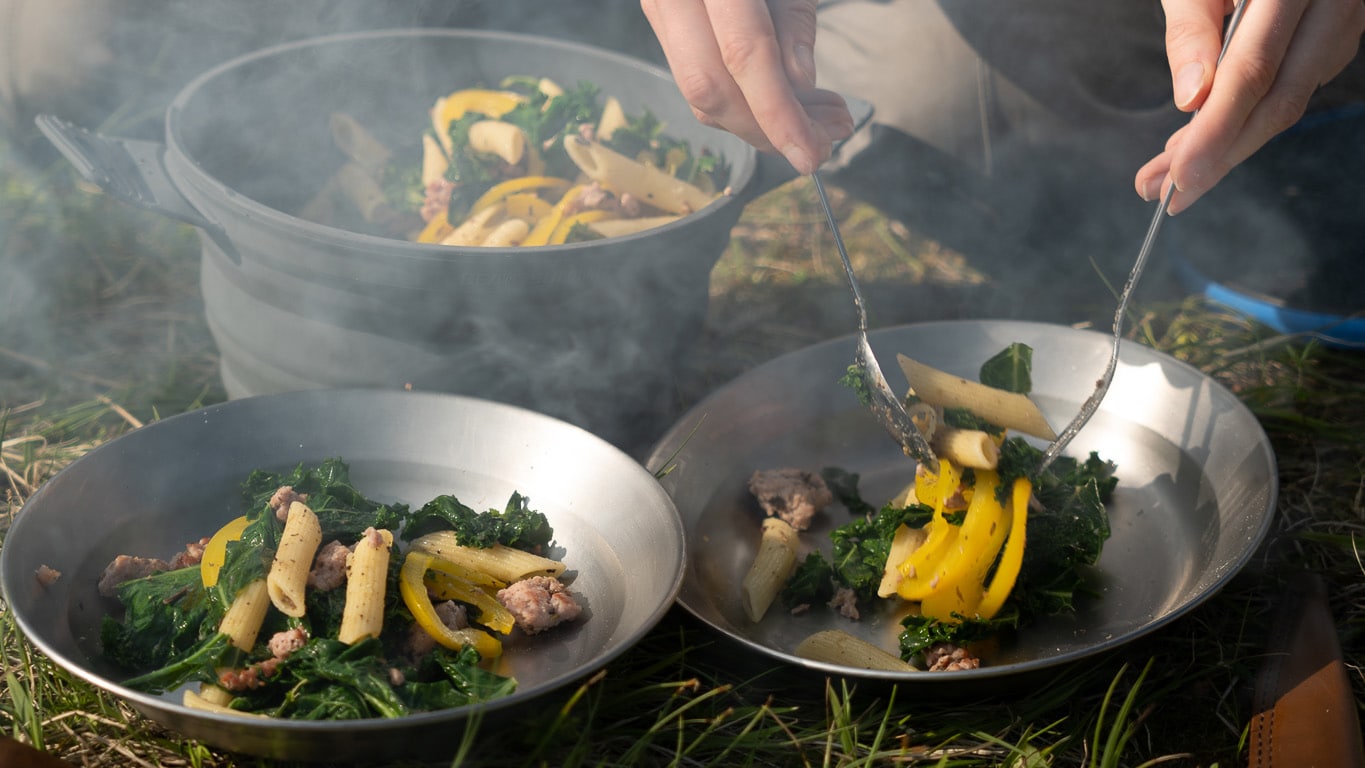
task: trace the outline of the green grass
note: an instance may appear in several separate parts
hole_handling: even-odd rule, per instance
[[[1359,548],[1365,543],[1365,357],[1275,335],[1197,300],[1138,307],[1128,335],[1202,369],[1236,393],[1257,414],[1274,444],[1280,467],[1280,507],[1272,532],[1247,569],[1197,611],[1109,655],[988,700],[922,700],[913,689],[832,679],[737,655],[726,641],[675,608],[641,643],[597,675],[506,716],[472,720],[450,737],[455,765],[504,766],[672,765],[835,766],[1230,766],[1242,764],[1252,685],[1269,629],[1269,610],[1294,572],[1313,569],[1327,578],[1351,676],[1360,697],[1365,599]],[[22,268],[32,291],[11,299],[0,328],[0,536],[38,486],[88,449],[144,423],[224,398],[197,294],[197,247],[190,230],[116,204],[76,183],[59,163],[4,175],[0,212],[0,264]],[[751,204],[714,274],[709,331],[687,392],[693,397],[776,354],[852,330],[852,309],[809,187],[797,181]],[[24,640],[7,610],[0,613],[0,730],[85,766],[276,766],[280,763],[233,755],[181,738],[57,667]],[[872,286],[875,325],[924,319],[933,307],[898,305],[895,296],[980,289],[991,281],[990,272],[833,189],[857,269]]]

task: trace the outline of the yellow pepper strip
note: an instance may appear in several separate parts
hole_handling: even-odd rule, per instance
[[[226,548],[229,541],[240,539],[249,522],[248,517],[242,516],[231,521],[218,530],[211,538],[206,546],[200,563],[201,581],[205,588],[210,588],[216,585],[220,571],[225,562],[226,556]]]
[[[909,556],[900,566],[903,578],[897,588],[898,595],[908,600],[920,600],[929,593],[929,584],[940,560],[947,554],[959,531],[959,527],[950,523],[945,518],[944,502],[954,494],[960,481],[960,472],[947,460],[940,460],[940,471],[929,493],[935,498],[933,519],[924,526],[928,534],[926,541]]]
[[[579,224],[588,224],[605,219],[613,215],[611,212],[599,209],[594,209],[581,212],[562,219],[556,227],[554,232],[551,236],[548,244],[555,245],[565,243],[570,232]]]
[[[532,191],[543,191],[548,195],[560,195],[571,186],[571,182],[563,178],[542,176],[523,176],[501,182],[493,186],[480,196],[471,207],[471,212],[477,211],[502,201],[517,193]]]
[[[502,643],[487,632],[473,628],[454,630],[447,626],[440,618],[428,594],[424,578],[432,559],[430,555],[418,552],[410,552],[406,557],[400,572],[400,593],[405,604],[420,627],[444,647],[457,650],[471,644],[483,659],[490,659],[502,655]]]
[[[499,118],[523,102],[522,96],[514,92],[483,89],[462,89],[452,93],[438,103],[437,115],[434,123],[440,133],[444,133],[452,122],[471,112],[485,115],[491,118]]]
[[[1005,542],[1008,527],[1003,508],[994,495],[999,480],[995,471],[977,470],[972,499],[959,530],[948,551],[929,575],[927,584],[914,590],[922,601],[942,592],[958,590],[964,598],[967,593],[959,590],[960,586],[974,578],[979,582],[996,558]]]
[[[548,214],[553,209],[553,205],[532,192],[510,194],[505,201],[505,209],[509,218],[516,218],[528,222],[532,225]]]
[[[483,587],[463,577],[468,570],[456,564],[438,557],[431,557],[423,580],[430,594],[442,599],[452,599],[472,605],[479,610],[477,622],[499,633],[508,634],[512,630],[515,620],[511,613],[484,589],[490,588],[495,589],[506,585],[484,576],[481,580],[489,583]]]
[[[438,243],[446,237],[454,228],[449,224],[446,212],[442,211],[437,213],[426,225],[417,238],[418,243]]]
[[[1031,494],[1031,482],[1025,478],[1018,478],[1013,485],[1009,512],[1011,516],[1010,532],[995,573],[977,608],[977,615],[984,619],[993,618],[1003,605],[1013,588],[1021,568],[1025,546],[1028,505]]]
[[[570,203],[577,198],[584,188],[581,184],[569,188],[561,197],[549,214],[541,218],[522,242],[522,246],[540,246],[549,244],[551,237],[562,220],[565,211]]]

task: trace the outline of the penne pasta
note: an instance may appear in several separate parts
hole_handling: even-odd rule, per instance
[[[449,167],[449,157],[447,152],[434,136],[427,134],[423,134],[422,139],[423,149],[421,173],[421,183],[424,190],[435,182],[441,181]]]
[[[937,407],[964,408],[992,424],[1047,440],[1054,440],[1056,435],[1035,403],[1024,395],[995,388],[925,365],[902,354],[897,357],[914,395]]]
[[[811,634],[799,643],[795,650],[797,656],[815,661],[877,671],[915,671],[914,667],[897,656],[847,632],[840,630],[825,630]]]
[[[928,533],[922,528],[912,528],[903,524],[898,526],[894,534],[877,593],[879,597],[887,598],[897,596],[899,587],[905,577],[898,565],[903,562],[926,540]]]
[[[998,466],[1000,450],[998,445],[991,435],[981,430],[956,428],[944,426],[937,430],[930,442],[936,454],[941,458],[945,458],[957,465],[977,469],[994,469]]]
[[[504,215],[504,208],[500,205],[494,205],[474,213],[457,226],[439,242],[445,245],[462,246],[472,246],[480,244],[495,225],[496,221]]]
[[[595,132],[598,141],[608,141],[617,129],[623,127],[627,124],[627,118],[619,100],[612,96],[605,100],[602,114],[597,124]]]
[[[500,545],[485,548],[467,547],[459,544],[454,531],[438,531],[415,539],[412,543],[412,549],[437,556],[469,570],[481,573],[506,583],[511,583],[535,576],[559,576],[567,569],[564,563],[521,550]]]
[[[226,704],[206,697],[188,689],[183,692],[182,701],[183,705],[191,709],[221,714],[227,714],[251,718],[262,718],[269,719],[268,715],[234,709]],[[233,698],[229,696],[229,701]]]
[[[760,542],[754,560],[741,583],[741,602],[746,615],[753,622],[761,621],[795,567],[799,540],[797,530],[778,517],[770,517],[763,520]]]
[[[353,117],[348,114],[339,112],[330,114],[329,123],[334,143],[350,160],[358,165],[372,177],[379,177],[391,158],[391,151],[376,138]]]
[[[228,636],[232,645],[240,650],[248,652],[253,648],[271,603],[269,598],[266,579],[262,578],[250,582],[237,593],[221,621],[219,627],[219,632]]]
[[[629,194],[646,204],[675,214],[688,214],[702,209],[712,201],[713,197],[694,185],[673,176],[665,171],[636,161],[602,145],[572,134],[565,137],[564,146],[569,156],[585,175],[618,195]]]
[[[286,616],[301,617],[306,613],[305,590],[309,571],[322,538],[321,526],[315,513],[303,503],[294,501],[289,508],[281,539],[266,579],[269,596],[272,604]]]
[[[519,245],[526,237],[530,230],[530,226],[525,220],[518,218],[507,218],[488,230],[480,245],[486,247],[506,247]]]
[[[526,138],[521,128],[511,123],[495,120],[483,120],[473,123],[469,128],[468,140],[471,149],[477,152],[494,154],[510,165],[516,165],[521,162],[526,150]]]
[[[388,565],[393,539],[392,532],[370,528],[362,536],[348,560],[348,572],[344,605],[338,638],[342,643],[352,644],[368,637],[378,637],[382,629]]]

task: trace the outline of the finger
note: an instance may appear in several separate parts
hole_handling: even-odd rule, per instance
[[[769,6],[788,80],[797,91],[815,89],[817,82],[817,76],[814,52],[817,27],[816,20],[816,3],[810,0],[770,0]]]
[[[775,147],[802,175],[811,173],[831,154],[832,140],[807,114],[797,98],[784,66],[773,20],[765,3],[737,2],[733,0],[704,0],[723,62],[742,93],[748,109],[770,146]]]
[[[1223,22],[1225,14],[1224,0],[1162,0],[1166,21],[1166,49],[1171,71],[1174,103],[1183,111],[1192,111],[1202,103],[1210,89],[1222,41]]]
[[[772,146],[750,111],[744,95],[726,67],[703,0],[642,0],[641,6],[662,48],[678,88],[698,119],[705,124],[727,130],[763,151],[773,151]]]
[[[1298,81],[1311,80],[1321,67],[1319,38],[1313,35],[1331,34],[1304,16],[1307,0],[1261,1],[1249,8],[1218,69],[1213,88],[1172,155],[1170,174],[1177,188],[1168,207],[1173,215],[1187,208],[1272,137],[1301,117],[1316,83],[1300,85]],[[1292,44],[1299,53],[1293,58],[1286,58]]]

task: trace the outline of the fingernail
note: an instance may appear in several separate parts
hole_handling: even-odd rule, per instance
[[[810,157],[805,150],[798,146],[790,143],[781,150],[782,154],[799,174],[806,175],[813,173],[816,169]]]
[[[1162,187],[1164,180],[1164,176],[1154,176],[1145,182],[1140,192],[1141,198],[1147,202],[1152,202],[1158,200],[1162,192]]]
[[[816,65],[812,46],[803,44],[794,47],[792,52],[796,66],[807,81],[802,85],[810,89],[816,86]]]
[[[1202,87],[1204,78],[1204,67],[1201,62],[1189,62],[1177,72],[1173,85],[1174,99],[1178,108],[1185,109],[1191,104],[1198,95]]]

